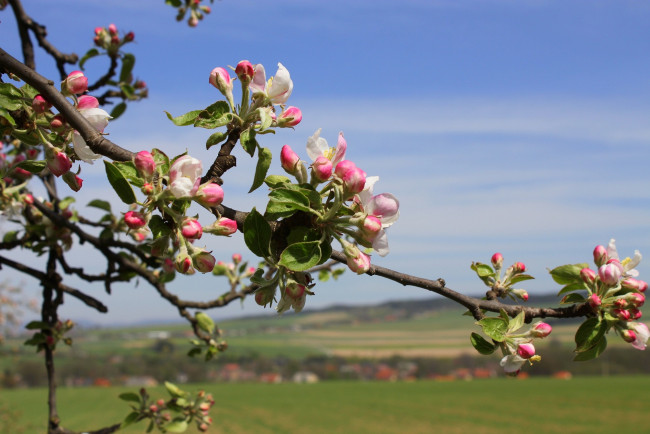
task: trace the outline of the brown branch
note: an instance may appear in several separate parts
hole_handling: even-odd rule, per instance
[[[215,182],[221,185],[223,184],[221,177],[225,172],[231,168],[236,166],[236,156],[230,155],[240,137],[241,132],[240,128],[236,127],[229,131],[228,137],[225,143],[221,145],[221,147],[217,157],[207,172],[201,179],[201,184],[208,182]]]
[[[30,19],[26,15],[19,0],[8,0],[11,6],[15,16],[21,41],[21,48],[25,65],[29,68],[33,70],[35,69],[35,63],[33,45],[29,36],[28,29],[29,27],[26,23],[25,18]]]
[[[0,48],[0,67],[3,67],[6,71],[16,75],[33,87],[64,116],[67,122],[77,130],[93,152],[103,155],[117,161],[130,161],[135,154],[121,147],[107,139],[94,128],[55,87],[53,82],[45,78],[27,67]]]
[[[107,84],[110,79],[116,74],[116,70],[118,65],[117,60],[117,54],[113,55],[115,56],[110,56],[111,61],[110,63],[109,70],[93,84],[88,86],[88,91],[91,92],[100,88]]]

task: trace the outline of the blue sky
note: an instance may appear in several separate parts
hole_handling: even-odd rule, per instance
[[[150,86],[150,99],[130,106],[126,115],[108,126],[111,140],[135,151],[159,147],[171,155],[186,151],[207,161],[214,157],[203,149],[209,130],[174,127],[164,116],[163,109],[175,115],[206,106],[221,96],[208,82],[209,71],[216,66],[234,65],[243,58],[263,65],[273,74],[279,61],[289,69],[295,86],[289,104],[302,108],[304,120],[294,131],[281,130],[262,144],[276,150],[288,143],[306,159],[305,139],[320,127],[331,145],[343,129],[349,145],[348,157],[369,174],[381,176],[374,190],[391,192],[401,200],[401,219],[388,230],[391,252],[386,258],[373,257],[374,263],[429,278],[444,277],[451,288],[478,295],[484,289],[468,268],[472,260],[487,262],[494,251],[503,252],[506,262],[523,261],[538,279],[525,286],[534,304],[535,295],[557,290],[545,270],[566,263],[590,261],[592,248],[616,237],[621,255],[632,255],[635,248],[650,256],[650,175],[646,167],[650,158],[650,59],[648,52],[650,5],[639,1],[450,0],[412,1],[279,1],[219,0],[212,5],[213,12],[195,30],[174,21],[174,11],[159,1],[106,1],[36,0],[25,3],[28,13],[47,25],[51,40],[62,49],[82,54],[91,46],[94,26],[115,23],[121,32],[134,30],[136,43],[126,47],[138,57],[134,73]],[[68,298],[62,315],[109,324],[157,318],[176,318],[176,312],[143,284],[117,287],[113,296],[104,296],[102,288],[88,289],[108,304],[112,312],[97,319],[92,312]],[[319,285],[306,307],[345,303],[371,303],[400,298],[432,297],[423,290],[406,288],[375,278],[346,275],[340,282]],[[248,196],[254,162],[239,150],[237,167],[225,177],[226,204],[239,209],[264,208],[264,191]],[[226,290],[221,281],[204,275],[171,286],[181,297],[207,299]],[[86,182],[77,199],[79,207],[96,196],[108,196],[100,164],[81,169]],[[2,47],[19,57],[19,48],[12,14],[0,13]],[[225,260],[234,251],[244,251],[240,237],[227,240],[210,238],[204,243]],[[251,300],[212,313],[215,318],[262,312]],[[42,55],[37,59],[39,71],[56,79],[51,62]],[[33,281],[5,272],[14,281],[24,281],[28,292],[39,289]],[[72,255],[79,263],[92,268],[87,250]],[[639,268],[644,279],[650,270],[647,260]],[[89,62],[88,74],[98,70]],[[276,157],[274,173],[281,173]]]

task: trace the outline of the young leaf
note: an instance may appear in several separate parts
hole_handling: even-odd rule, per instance
[[[585,351],[577,353],[573,360],[576,361],[586,361],[594,359],[600,356],[605,350],[607,346],[607,341],[605,336],[602,336],[591,348]]]
[[[584,268],[588,268],[588,263],[581,263],[579,264],[569,264],[557,267],[549,271],[552,277],[555,282],[562,285],[566,285],[578,282],[582,280],[580,276],[580,271]]]
[[[255,149],[259,146],[255,138],[256,133],[251,127],[241,133],[240,138],[240,142],[244,150],[252,157],[254,155]]]
[[[229,135],[225,132],[216,132],[209,136],[209,137],[206,142],[206,149],[207,149],[224,141],[228,136]]]
[[[485,334],[494,340],[498,342],[503,342],[508,328],[508,323],[502,318],[484,318],[476,323],[481,326]]]
[[[107,176],[110,184],[123,202],[129,205],[136,202],[136,198],[131,186],[120,170],[112,163],[104,161]]]
[[[85,62],[91,58],[96,56],[99,55],[99,51],[95,48],[91,48],[91,49],[87,51],[79,61],[79,67],[83,72]]]
[[[120,82],[127,83],[129,82],[131,77],[131,73],[135,63],[135,55],[128,53],[122,57],[122,67],[119,78]]]
[[[571,304],[582,303],[586,301],[586,299],[583,295],[575,293],[573,293],[566,295],[560,302],[560,304]]]
[[[141,400],[140,395],[132,392],[128,392],[118,395],[119,399],[129,402],[132,402],[140,404]]]
[[[134,411],[130,413],[129,413],[125,419],[123,421],[120,426],[120,429],[122,429],[133,424],[137,422],[139,418],[139,412]]]
[[[585,281],[579,281],[581,282],[577,282],[569,284],[565,286],[558,292],[557,296],[564,294],[576,291],[583,290],[587,289],[587,285],[583,282]]]
[[[123,114],[127,107],[126,103],[122,102],[121,102],[114,107],[110,114],[114,121],[116,119]]]
[[[269,175],[269,176],[265,178],[264,182],[269,188],[273,189],[281,187],[285,184],[286,184],[290,183],[290,179],[288,177],[280,175]]]
[[[509,282],[512,284],[514,284],[518,283],[522,281],[530,280],[534,279],[534,277],[529,275],[523,274],[519,274],[510,278]]]
[[[170,165],[169,157],[165,153],[158,149],[154,148],[151,153],[154,158],[155,165],[158,172],[166,175],[169,171]]]
[[[258,162],[256,168],[253,184],[248,192],[250,193],[256,189],[263,184],[265,178],[271,163],[272,157],[271,151],[267,148],[261,148],[258,153]]]
[[[103,200],[97,199],[93,200],[87,204],[87,206],[92,207],[98,208],[104,210],[108,212],[111,212],[111,206],[109,202]]]
[[[525,319],[525,314],[522,310],[516,317],[510,320],[508,326],[508,330],[509,332],[513,332],[519,329],[524,325]]]
[[[214,332],[215,326],[214,322],[208,315],[203,312],[197,312],[195,316],[198,323],[199,328],[208,333],[211,334]]]
[[[175,125],[180,126],[186,126],[194,124],[195,120],[202,111],[203,110],[194,110],[174,118],[169,112],[165,111],[166,114],[169,120],[171,120]]]
[[[597,345],[608,329],[607,322],[603,321],[596,317],[592,317],[583,322],[578,329],[575,336],[576,348],[576,352],[583,352]]]
[[[481,354],[486,355],[490,355],[495,351],[496,347],[493,343],[487,341],[483,337],[476,333],[471,333],[470,340],[471,343],[477,351]]]
[[[244,239],[247,246],[252,253],[260,257],[265,258],[270,257],[270,242],[272,233],[270,225],[258,211],[254,207],[248,215],[244,223]]]
[[[143,179],[141,179],[133,161],[128,161],[126,162],[117,162],[113,163],[120,171],[125,178],[133,185],[137,187],[143,187],[144,183]]]
[[[176,433],[181,433],[186,431],[188,427],[188,424],[186,420],[180,417],[176,418],[171,422],[169,424],[165,425],[165,430],[169,432]]]
[[[296,243],[288,246],[282,253],[280,259],[279,264],[284,266],[293,271],[304,271],[318,264],[321,259],[321,249],[318,241],[311,241],[309,242]]]
[[[33,174],[37,174],[41,172],[46,166],[46,160],[33,161],[35,160],[24,160],[17,165],[17,166]]]
[[[168,392],[172,397],[179,398],[187,394],[183,391],[174,384],[170,382],[165,381],[164,384]]]

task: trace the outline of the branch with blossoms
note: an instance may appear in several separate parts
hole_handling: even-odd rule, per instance
[[[27,326],[34,334],[28,343],[44,353],[49,381],[48,432],[65,432],[56,409],[54,351],[58,343],[72,344],[67,334],[74,324],[57,316],[66,296],[75,297],[101,313],[108,309],[94,297],[63,282],[70,275],[88,282],[100,282],[109,295],[117,284],[138,279],[147,283],[189,322],[195,334],[189,354],[210,360],[228,347],[220,331],[206,311],[252,295],[259,306],[273,306],[279,314],[291,309],[299,313],[314,294],[316,272],[320,280],[337,277],[344,270],[333,265],[340,263],[356,274],[376,276],[437,293],[466,307],[482,333],[471,333],[470,342],[480,354],[501,353],[504,372],[515,376],[524,364],[541,360],[533,343],[551,333],[550,325],[534,319],[586,317],[576,334],[576,361],[598,357],[607,345],[606,335],[612,331],[635,348],[644,350],[650,333],[640,319],[647,283],[638,280],[635,268],[642,256],[620,260],[613,241],[594,250],[595,272],[585,263],[564,265],[549,271],[559,285],[562,307],[526,307],[530,294],[519,285],[532,278],[521,261],[505,268],[502,255],[495,253],[488,264],[470,264],[479,279],[488,287],[484,298],[470,297],[447,287],[444,279],[430,280],[371,264],[373,253],[384,257],[390,252],[387,233],[399,218],[399,200],[390,193],[374,193],[380,177],[367,175],[356,163],[346,159],[348,144],[342,131],[331,148],[319,129],[306,140],[305,159],[288,144],[276,151],[263,147],[260,139],[279,128],[292,128],[302,121],[301,109],[287,105],[294,86],[288,69],[280,63],[274,76],[267,78],[266,67],[243,60],[233,68],[216,67],[210,72],[208,81],[222,96],[209,106],[167,118],[177,126],[191,126],[210,130],[205,147],[220,149],[209,166],[188,154],[168,155],[161,149],[130,151],[104,138],[104,129],[125,110],[127,102],[147,97],[146,85],[132,76],[136,57],[122,49],[135,38],[132,31],[121,35],[115,25],[94,28],[93,46],[79,61],[78,70],[65,74],[64,64],[76,62],[75,55],[63,55],[45,42],[44,28],[27,17],[19,0],[9,0],[18,21],[25,60],[21,63],[0,48],[0,72],[25,84],[0,83],[0,139],[0,211],[17,229],[4,234],[0,250],[26,249],[47,259],[43,271],[0,255],[0,264],[34,277],[43,288],[42,319]],[[194,398],[172,385],[167,386],[171,399],[152,401],[145,392],[120,396],[132,406],[125,422],[96,431],[108,433],[142,420],[149,420],[149,427],[178,432],[194,422],[200,431],[207,430],[211,421],[207,412],[214,402],[200,393]],[[102,158],[107,179],[122,203],[120,211],[104,198],[92,200],[87,206],[104,212],[98,220],[84,217],[74,205],[74,197],[60,197],[56,180],[61,179],[74,194],[82,188],[81,168]],[[240,145],[244,155],[258,159],[249,192],[264,186],[268,192],[268,203],[250,210],[235,210],[223,203],[228,196],[227,172],[235,167]],[[189,301],[171,292],[166,285],[174,279],[198,273],[224,278],[221,294],[208,301]],[[229,264],[218,260],[203,242],[210,236],[234,236],[239,232],[258,263],[255,268],[236,253]],[[62,77],[60,86],[35,72],[29,29],[56,62]],[[79,244],[91,246],[106,268],[90,271],[68,262],[66,252]],[[211,10],[199,0],[168,1],[178,12],[178,18],[193,27]],[[90,81],[84,72],[84,63],[103,54],[110,61],[106,72]],[[35,198],[29,185],[40,180],[49,198]],[[285,174],[269,174],[274,152]],[[109,114],[102,108],[115,98],[122,99]],[[198,207],[211,211],[209,221],[198,217]],[[8,4],[0,0],[0,10]]]

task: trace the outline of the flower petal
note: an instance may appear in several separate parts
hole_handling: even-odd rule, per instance
[[[253,92],[265,92],[266,84],[266,79],[265,70],[262,64],[258,64],[255,66],[253,80],[250,82],[249,87]]]
[[[334,167],[336,164],[344,159],[346,153],[347,147],[347,143],[343,136],[343,132],[340,132],[339,135],[336,148],[334,158],[333,156],[332,163]]]
[[[385,257],[389,253],[389,249],[387,237],[386,233],[382,228],[375,238],[372,242],[372,247],[380,256]]]
[[[321,129],[320,127],[312,136],[308,138],[306,148],[307,153],[313,162],[319,157],[325,155],[329,148],[326,140],[320,137]]]
[[[94,153],[86,143],[79,133],[75,131],[73,135],[73,147],[76,155],[83,161],[90,164],[93,164],[93,160],[99,159],[102,155]]]

